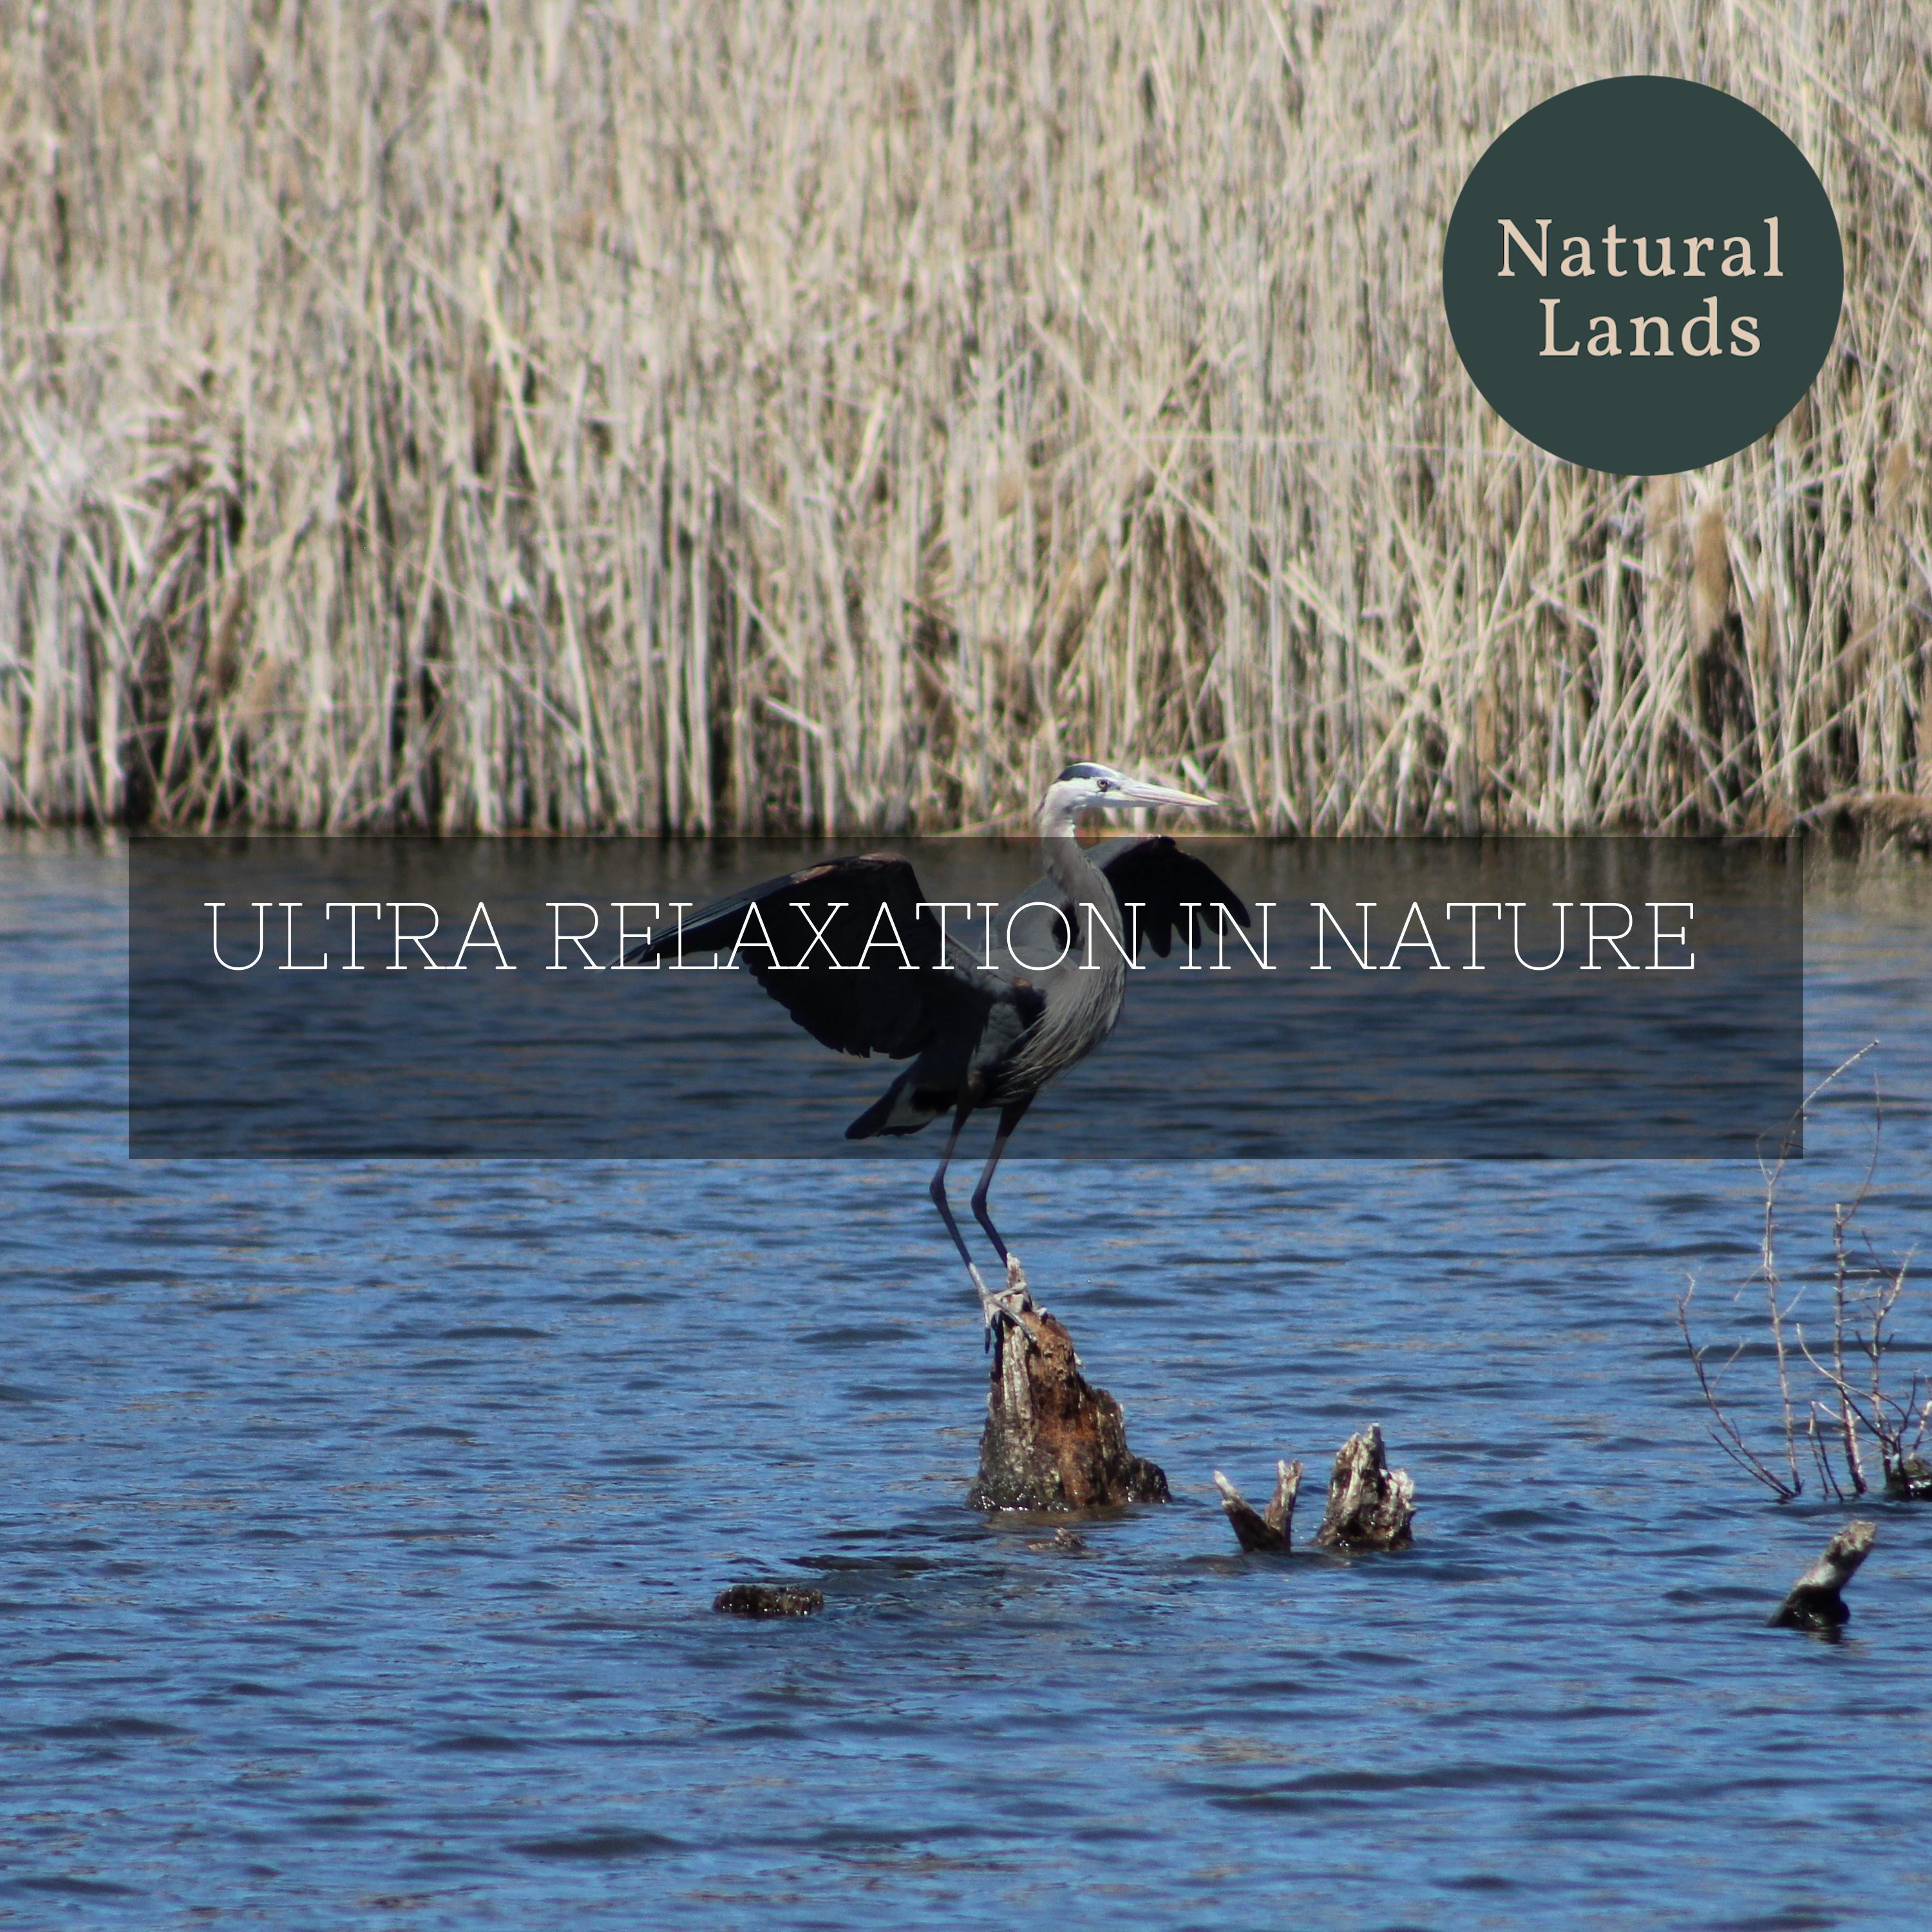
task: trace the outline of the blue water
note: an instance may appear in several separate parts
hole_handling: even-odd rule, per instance
[[[1808,1927],[1926,1923],[1932,1508],[1864,1500],[1881,1527],[1841,1643],[1766,1628],[1768,1612],[1849,1510],[1813,1496],[1780,1509],[1708,1441],[1672,1314],[1687,1271],[1712,1339],[1750,1334],[1757,1177],[1717,1164],[1049,1165],[1002,1170],[1002,1222],[1177,1500],[1072,1528],[967,1512],[983,1391],[976,1312],[914,1176],[844,1165],[130,1164],[123,1159],[120,861],[86,843],[16,835],[0,847],[0,1923],[36,1926],[910,1925]],[[1808,914],[1808,1055],[1819,1071],[1871,1036],[1888,1102],[1872,1231],[1887,1250],[1932,1235],[1932,879],[1907,863],[1820,869]],[[1376,1420],[1420,1493],[1416,1547],[1397,1557],[1242,1558],[1213,1498],[1212,1469],[1264,1494],[1277,1454],[1323,1466],[1343,1435]],[[1789,1204],[1794,1265],[1868,1157],[1866,1102],[1853,1082],[1826,1102]],[[761,1576],[820,1584],[823,1616],[772,1624],[713,1616],[724,1583]],[[1737,1366],[1740,1414],[1766,1420],[1760,1359]],[[1932,1297],[1906,1302],[1898,1325],[1924,1361]]]

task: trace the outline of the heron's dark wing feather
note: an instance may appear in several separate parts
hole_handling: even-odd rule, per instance
[[[681,942],[675,925],[627,956],[628,963],[640,963],[681,951],[687,959],[715,952],[735,957],[805,1030],[830,1048],[865,1058],[876,1052],[902,1059],[921,1051],[976,992],[944,958],[939,922],[932,913],[919,909],[922,892],[911,864],[898,855],[884,853],[832,859],[752,887],[705,907],[683,922]]]
[[[1244,928],[1251,926],[1250,911],[1242,900],[1205,862],[1181,848],[1166,834],[1112,839],[1094,848],[1089,856],[1106,876],[1122,908],[1137,904],[1138,934],[1162,958],[1168,956],[1177,933],[1186,934],[1190,947],[1199,944],[1204,914],[1212,929],[1216,916],[1209,908],[1225,906],[1228,915]]]

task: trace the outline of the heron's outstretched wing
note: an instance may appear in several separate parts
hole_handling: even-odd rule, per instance
[[[749,888],[704,908],[686,920],[627,956],[627,963],[641,963],[680,952],[687,958],[717,952],[742,963],[801,1027],[826,1046],[853,1055],[908,1058],[932,1044],[940,1028],[986,1004],[990,994],[945,958],[939,920],[920,907],[922,893],[911,864],[898,854],[880,853],[832,859]]]
[[[1244,928],[1252,924],[1249,909],[1240,898],[1205,862],[1178,847],[1169,836],[1153,836],[1114,838],[1096,846],[1089,856],[1106,874],[1122,908],[1137,904],[1138,934],[1162,958],[1169,955],[1176,933],[1184,933],[1191,948],[1200,941],[1204,915],[1218,905]]]

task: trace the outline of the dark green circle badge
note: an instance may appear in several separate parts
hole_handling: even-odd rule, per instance
[[[1840,307],[1844,266],[1838,224],[1820,181],[1797,146],[1768,119],[1736,98],[1692,81],[1634,76],[1589,82],[1544,101],[1498,135],[1468,176],[1450,217],[1443,254],[1444,302],[1459,356],[1482,395],[1520,433],[1550,453],[1586,467],[1633,475],[1677,472],[1722,459],[1769,432],[1809,388],[1830,349]]]

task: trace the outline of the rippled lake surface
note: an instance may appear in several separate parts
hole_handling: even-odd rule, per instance
[[[841,1164],[130,1163],[124,1159],[122,862],[85,842],[14,835],[0,844],[0,1922],[36,1926],[913,1925],[1808,1927],[1932,1923],[1926,1829],[1932,1508],[1864,1499],[1880,1530],[1840,1643],[1766,1628],[1768,1612],[1849,1510],[1812,1496],[1780,1510],[1708,1441],[1672,1313],[1687,1273],[1711,1338],[1746,1336],[1761,1190],[1750,1168],[1714,1163],[1045,1164],[1002,1169],[1002,1222],[1176,1500],[1076,1527],[968,1512],[984,1388],[976,1310],[914,1173]],[[1807,1053],[1817,1072],[1872,1037],[1887,1106],[1871,1231],[1887,1252],[1932,1237],[1932,874],[1906,862],[1817,868],[1808,909]],[[1343,1436],[1376,1420],[1420,1492],[1416,1547],[1383,1558],[1240,1558],[1214,1501],[1211,1470],[1264,1494],[1278,1454],[1322,1468]],[[1810,1262],[1868,1158],[1868,1095],[1851,1081],[1825,1100],[1789,1200],[1792,1262]],[[822,1586],[821,1616],[754,1624],[712,1614],[721,1586],[756,1576]],[[1764,1434],[1764,1363],[1737,1364],[1738,1410]],[[1932,1294],[1902,1310],[1903,1336],[1932,1340]]]

